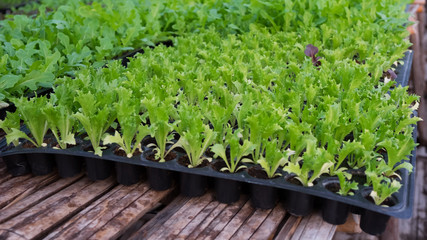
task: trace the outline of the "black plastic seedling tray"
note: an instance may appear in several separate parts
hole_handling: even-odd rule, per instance
[[[179,173],[181,182],[181,192],[188,196],[197,196],[204,193],[207,186],[207,178],[214,179],[216,187],[224,191],[228,189],[239,193],[237,196],[222,196],[220,201],[227,202],[237,201],[240,193],[240,188],[239,184],[243,183],[252,187],[252,203],[256,206],[262,208],[271,208],[275,205],[263,200],[269,196],[277,199],[280,194],[285,195],[285,207],[295,215],[306,215],[310,213],[316,197],[323,199],[323,208],[336,207],[336,204],[341,204],[344,209],[342,214],[346,219],[347,211],[362,213],[361,227],[364,231],[373,234],[378,234],[383,231],[389,216],[400,218],[409,218],[412,214],[414,195],[415,173],[409,174],[407,170],[401,170],[402,186],[399,192],[393,195],[395,205],[388,207],[378,206],[367,199],[371,188],[361,185],[353,196],[341,196],[330,191],[325,186],[338,180],[333,177],[320,177],[313,187],[305,187],[294,184],[286,180],[291,176],[282,170],[282,176],[272,179],[262,179],[251,176],[247,171],[255,165],[249,164],[247,169],[234,174],[219,172],[212,167],[218,160],[214,160],[205,167],[195,168],[189,168],[180,164],[177,160],[185,154],[175,150],[176,156],[173,160],[161,163],[145,159],[152,150],[143,146],[143,154],[130,158],[122,157],[115,155],[116,145],[108,146],[103,152],[102,158],[82,149],[90,143],[79,139],[79,144],[74,147],[64,150],[49,148],[24,148],[20,146],[13,148],[6,147],[5,138],[0,143],[0,150],[6,150],[0,154],[7,164],[9,161],[17,161],[18,165],[24,163],[15,159],[26,157],[28,163],[43,155],[47,160],[47,168],[54,159],[70,159],[70,161],[86,161],[86,169],[93,173],[88,173],[89,177],[94,180],[107,178],[110,174],[114,163],[117,171],[121,169],[126,172],[126,176],[118,173],[117,177],[121,178],[130,177],[132,180],[117,180],[126,185],[140,180],[142,173],[141,166],[147,170],[149,182],[154,189],[161,190],[169,188],[172,173]],[[396,80],[399,85],[407,86],[412,62],[412,50],[405,53],[404,64],[397,67],[396,71],[398,76]],[[335,224],[341,224],[341,220],[336,220],[335,216],[327,217],[324,209],[324,219]],[[416,151],[414,148],[410,161],[412,165],[416,167]],[[158,176],[163,175],[166,180],[165,184],[160,184]],[[372,225],[381,225],[376,229],[368,229]],[[416,126],[412,137],[416,140]],[[76,171],[82,166],[79,162]],[[306,205],[306,210],[300,207]]]

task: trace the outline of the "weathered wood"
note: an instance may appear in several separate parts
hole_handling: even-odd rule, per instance
[[[245,204],[248,200],[248,196],[241,196],[240,200],[237,202],[229,205],[219,213],[211,223],[211,224],[204,229],[199,235],[197,239],[212,239],[216,238],[216,236],[222,232],[224,228],[229,222],[239,211]]]
[[[121,211],[122,207],[125,203],[121,203],[121,200],[137,187],[135,185],[128,187],[122,185],[118,185],[113,189],[99,199],[94,202],[72,218],[55,231],[48,235],[45,239],[73,239],[71,238],[85,239],[89,238],[92,234],[104,225],[108,220],[114,216],[116,211]],[[145,186],[143,193],[148,190]],[[102,219],[106,217],[108,219]]]
[[[418,27],[414,27],[414,34],[410,35],[410,40],[412,43],[413,54],[412,75],[411,79],[413,80],[414,90],[416,94],[420,96],[420,103],[418,111],[418,115],[423,119],[427,119],[427,108],[425,94],[426,96],[425,71],[424,66],[425,62],[423,53],[421,50],[421,42]],[[418,130],[419,134],[418,135],[419,141],[423,146],[427,146],[427,124],[423,121],[418,122]]]
[[[219,208],[220,209],[224,209],[226,205],[227,204],[221,204],[217,201],[213,201],[208,205],[184,228],[182,230],[176,238],[177,239],[188,239],[188,235],[189,236],[195,231],[199,231],[199,232],[206,227],[206,222],[211,222],[213,217],[209,218],[209,217],[214,210]]]
[[[295,232],[297,228],[301,222],[302,221],[302,217],[289,216],[289,217],[284,225],[278,234],[275,239],[280,240],[286,240],[290,239]]]
[[[53,173],[48,175],[35,177],[30,179],[23,184],[16,188],[15,188],[11,191],[9,191],[7,195],[14,193],[16,194],[11,200],[4,208],[3,206],[3,210],[14,205],[16,203],[27,197],[38,190],[39,189],[59,179],[59,175]]]
[[[185,204],[169,219],[161,226],[162,231],[157,231],[152,235],[147,237],[151,239],[166,239],[164,238],[172,239],[179,234],[182,229],[198,215],[209,203],[213,201],[213,196],[209,193],[200,197],[192,198]]]
[[[350,212],[346,222],[347,223],[341,224],[343,225],[338,225],[336,230],[337,232],[356,233],[361,233],[362,231],[360,228],[360,215],[352,214]]]
[[[427,170],[427,157],[418,156],[417,159],[415,171],[416,176],[415,183],[415,190],[414,203],[413,214],[412,218],[408,219],[399,219],[400,233],[400,239],[421,239],[425,238],[426,232],[425,226],[427,226],[426,211],[427,213],[427,193],[424,189],[424,186],[427,179],[426,168]]]
[[[43,176],[35,178],[31,178],[31,175],[24,175],[26,176],[15,177],[17,178],[12,178],[5,182],[0,185],[0,192],[2,193],[0,196],[0,208],[4,207],[8,204],[16,197],[23,192],[30,186],[33,184],[33,180],[36,184],[47,177]]]
[[[228,205],[226,204],[218,204],[210,213],[201,223],[200,225],[199,225],[190,232],[191,231],[186,232],[187,228],[192,228],[193,226],[189,224],[182,232],[184,234],[179,236],[180,237],[187,236],[187,240],[196,240],[201,238],[197,237],[206,229],[210,226],[212,226],[214,222],[213,222],[222,212]]]
[[[230,239],[242,225],[249,216],[253,214],[255,210],[251,205],[250,201],[247,201],[245,204],[239,211],[224,228],[216,238],[217,239]]]
[[[381,239],[394,240],[398,240],[400,239],[399,234],[399,222],[397,218],[393,218],[393,217],[388,221],[386,229],[382,235],[381,233]]]
[[[318,212],[312,214],[308,217],[304,218],[301,223],[296,230],[294,235],[293,235],[291,239],[293,240],[300,239],[332,239],[336,226],[330,224],[326,222],[324,222],[320,214]]]
[[[286,211],[283,207],[282,204],[278,204],[270,213],[263,223],[251,237],[251,239],[273,239],[279,225],[285,217],[286,215]]]
[[[68,187],[60,192],[13,218],[1,224],[0,225],[0,229],[13,229],[14,232],[19,234],[28,238],[37,238],[42,236],[51,231],[65,220],[79,211],[84,208],[101,195],[110,189],[115,183],[112,178],[106,180],[95,182],[90,181],[88,178],[83,178],[82,180]],[[12,236],[0,235],[0,238],[7,238]]]
[[[12,175],[7,173],[7,171],[3,172],[5,173],[0,173],[0,184],[2,184],[7,181],[13,178]]]
[[[31,195],[27,196],[19,201],[19,204],[14,204],[6,208],[1,210],[0,219],[0,224],[11,218],[21,213],[39,203],[63,189],[69,186],[84,176],[81,174],[71,178],[61,179],[42,188],[35,192],[31,193]]]
[[[155,207],[157,204],[159,202],[169,194],[173,193],[173,189],[169,189],[161,192],[150,190],[142,195],[142,196],[131,204],[124,210],[117,215],[116,215],[114,219],[110,221],[100,229],[97,233],[93,235],[90,239],[115,239],[121,235],[127,229],[135,223],[139,219],[145,214]]]
[[[249,239],[256,231],[261,225],[271,212],[272,210],[270,209],[266,210],[260,209],[256,209],[256,211],[249,217],[232,237],[231,239],[236,239],[234,240],[243,239]]]
[[[330,235],[329,232],[336,229],[332,225],[327,223],[322,220],[322,218],[319,213],[314,213],[309,216],[310,217],[305,217],[300,223],[291,239],[293,240],[302,239],[316,239],[318,235],[319,234],[323,235],[324,238],[318,238],[321,239],[325,239]],[[329,238],[332,238],[333,234],[332,236]]]
[[[182,206],[183,205],[189,201],[189,198],[186,198],[182,196],[178,196],[177,198],[168,205],[153,218],[131,236],[130,239],[148,239],[148,237],[161,229],[160,226],[176,213]]]

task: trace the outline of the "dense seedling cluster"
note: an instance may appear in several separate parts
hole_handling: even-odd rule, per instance
[[[101,156],[106,144],[118,144],[129,158],[141,147],[141,141],[149,135],[156,140],[147,147],[153,147],[157,161],[164,162],[167,154],[177,148],[184,150],[191,168],[211,160],[207,151],[226,163],[221,171],[232,173],[247,168],[250,164],[261,166],[268,178],[281,177],[281,172],[291,174],[301,185],[309,187],[323,174],[339,177],[342,195],[350,194],[358,187],[351,179],[350,169],[366,169],[367,184],[373,187],[371,198],[379,205],[400,188],[399,172],[413,169],[407,158],[416,145],[412,138],[413,126],[420,119],[413,116],[418,97],[407,94],[407,88],[395,85],[393,67],[409,46],[405,26],[404,1],[392,0],[284,1],[157,1],[153,2],[132,0],[120,1],[95,0],[88,4],[73,0],[53,11],[47,11],[42,5],[37,16],[14,15],[0,23],[0,77],[3,96],[16,104],[18,111],[9,114],[0,126],[7,134],[8,143],[25,139],[42,148],[44,136],[51,130],[61,149],[75,143],[75,137],[86,133],[96,155]],[[49,97],[15,97],[39,87],[53,87],[54,93]],[[108,60],[141,47],[144,53],[136,55],[124,68],[119,60]],[[19,130],[19,120],[23,121],[32,133],[28,135]],[[164,40],[172,40],[173,48],[162,45],[151,48]]]

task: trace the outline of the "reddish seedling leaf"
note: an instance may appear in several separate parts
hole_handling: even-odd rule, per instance
[[[397,78],[397,76],[395,72],[393,70],[389,69],[390,70],[387,70],[386,74],[389,78],[393,79],[393,80]]]
[[[322,58],[320,57],[316,57],[316,55],[318,52],[319,51],[318,48],[311,44],[308,44],[304,52],[306,56],[310,57],[312,60],[313,65],[317,67],[321,65],[320,59]]]

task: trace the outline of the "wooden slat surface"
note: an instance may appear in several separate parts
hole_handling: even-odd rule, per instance
[[[46,176],[35,177],[28,175],[14,178],[10,177],[0,183],[0,239],[146,239],[290,239],[294,236],[302,237],[315,235],[320,236],[324,239],[331,239],[333,229],[316,214],[307,218],[297,218],[289,215],[280,203],[273,209],[268,210],[254,209],[247,195],[242,195],[239,201],[233,204],[223,204],[216,201],[212,192],[196,198],[187,198],[177,194],[176,187],[169,190],[158,192],[150,189],[146,182],[142,182],[129,186],[118,185],[113,177],[102,181],[91,181],[83,174],[70,178],[61,179],[55,172]],[[0,179],[6,179],[7,174],[0,160]],[[310,227],[319,228],[308,231]]]

